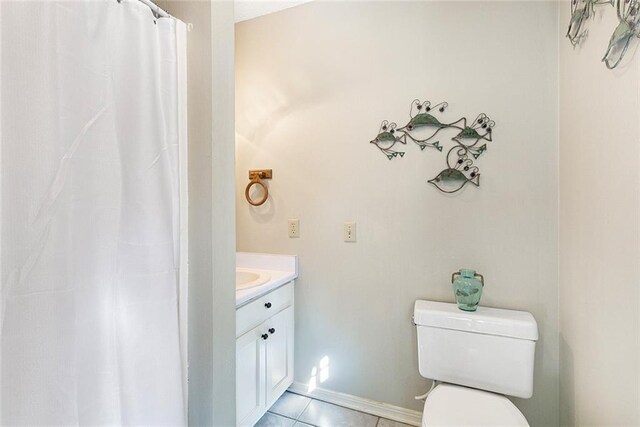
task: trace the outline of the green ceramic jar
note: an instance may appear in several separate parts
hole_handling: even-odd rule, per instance
[[[458,273],[453,273],[452,278],[453,289],[459,309],[466,311],[476,311],[479,302],[481,298],[484,284],[483,276],[470,269],[461,269]]]

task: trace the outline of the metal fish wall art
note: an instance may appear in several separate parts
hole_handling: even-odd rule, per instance
[[[369,142],[374,145],[390,160],[404,156],[405,152],[396,150],[397,143],[407,145],[407,140],[413,141],[422,151],[427,147],[434,148],[440,152],[444,149],[440,141],[434,140],[438,133],[446,129],[453,129],[458,131],[450,140],[455,144],[447,153],[447,168],[443,170],[435,177],[427,181],[444,193],[455,193],[470,183],[479,188],[480,182],[480,170],[474,163],[487,149],[487,142],[492,142],[493,130],[496,123],[484,113],[479,114],[469,126],[466,116],[452,122],[447,122],[437,116],[445,112],[448,106],[448,102],[442,102],[434,105],[429,101],[421,102],[418,98],[412,102],[409,114],[410,118],[406,125],[398,128],[396,123],[384,120],[381,125],[375,138]]]
[[[454,193],[462,189],[465,185],[470,183],[479,188],[480,182],[480,175],[479,168],[473,164],[473,160],[470,159],[468,155],[470,151],[469,147],[458,144],[450,149],[447,155],[447,168],[442,171],[435,177],[427,182],[436,186],[441,191],[445,193]]]
[[[602,59],[608,69],[614,69],[619,65],[627,53],[632,42],[640,37],[640,0],[571,0],[571,16],[566,35],[574,47],[578,45],[583,38],[587,35],[584,26],[587,21],[595,16],[596,7],[600,5],[610,5],[615,7],[619,22],[611,35],[607,49]]]
[[[571,16],[566,36],[575,48],[586,35],[586,31],[583,27],[587,21],[595,16],[595,10],[596,6],[606,4],[613,5],[613,0],[571,0]]]
[[[492,141],[492,130],[496,123],[485,114],[481,112],[477,117],[471,125],[472,126],[466,126],[466,119],[464,119],[464,127],[459,134],[452,138],[456,142],[461,146],[466,147],[476,160],[486,149],[486,143],[484,143],[479,147],[477,146],[480,141]]]
[[[428,146],[436,149],[442,152],[442,147],[438,141],[431,141],[441,130],[453,127],[461,120],[451,123],[443,123],[433,115],[437,112],[444,113],[448,106],[448,102],[442,102],[436,105],[432,106],[430,101],[421,102],[419,99],[415,99],[412,103],[410,111],[410,121],[398,131],[404,132],[405,142],[407,137],[423,150]]]
[[[617,67],[624,57],[631,43],[632,39],[640,37],[640,2],[637,0],[618,0],[616,9],[618,16],[620,22],[614,31],[610,39],[608,47],[602,60],[609,69],[613,69]]]
[[[378,134],[370,143],[375,145],[379,150],[387,156],[389,160],[390,160],[398,156],[403,157],[405,152],[394,150],[393,147],[398,143],[406,144],[407,143],[396,135],[396,123],[390,123],[385,119],[381,124]]]

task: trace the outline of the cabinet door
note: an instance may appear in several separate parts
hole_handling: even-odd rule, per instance
[[[293,307],[289,307],[271,318],[265,321],[264,328],[269,335],[269,339],[265,340],[266,354],[266,401],[267,407],[270,407],[286,390],[293,382],[293,362],[294,330],[294,314]]]
[[[265,353],[264,340],[262,337],[262,326],[259,326],[243,335],[236,340],[236,421],[238,426],[253,426],[263,413],[266,407],[265,400]]]

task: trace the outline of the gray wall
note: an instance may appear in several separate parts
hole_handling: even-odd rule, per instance
[[[516,401],[533,426],[558,425],[558,169],[557,4],[550,2],[314,2],[236,25],[236,117],[238,250],[300,255],[300,279],[296,281],[296,381],[307,383],[323,356],[329,357],[329,377],[320,387],[419,410],[422,405],[412,397],[425,392],[430,384],[418,374],[415,331],[410,321],[415,299],[453,301],[449,275],[461,267],[475,268],[485,275],[486,287],[482,305],[531,311],[538,321],[541,337],[537,348],[534,398]],[[494,140],[478,162],[482,173],[481,188],[469,188],[451,197],[440,193],[426,182],[444,168],[444,154],[408,145],[404,158],[390,161],[370,144],[383,119],[406,122],[411,101],[417,97],[450,102],[445,121],[486,112],[497,121]],[[249,168],[273,168],[275,178],[269,182],[272,198],[261,208],[250,207],[242,198]],[[358,243],[342,242],[342,223],[356,220]],[[300,218],[300,239],[288,239],[286,219]],[[442,132],[440,142],[448,144],[452,135]]]
[[[228,1],[159,0],[158,5],[184,22],[193,24],[193,29],[188,35],[189,200],[189,311],[188,315],[189,403],[189,424],[207,426],[235,426],[235,232],[235,209],[233,180],[234,170],[234,52],[233,3]]]
[[[610,72],[600,61],[618,21],[615,9],[609,6],[598,6],[595,19],[587,23],[588,35],[580,47],[574,50],[564,36],[570,8],[568,3],[562,3],[560,17],[560,189],[560,363],[561,425],[625,426],[640,425],[640,254],[640,102],[640,61],[633,45],[619,69]]]

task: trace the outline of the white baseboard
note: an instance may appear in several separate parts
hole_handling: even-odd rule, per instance
[[[355,410],[367,413],[384,418],[414,426],[421,426],[422,417],[422,413],[417,411],[404,408],[381,402],[347,394],[320,388],[316,388],[309,392],[307,385],[299,382],[294,382],[289,388],[290,392],[302,395]]]

